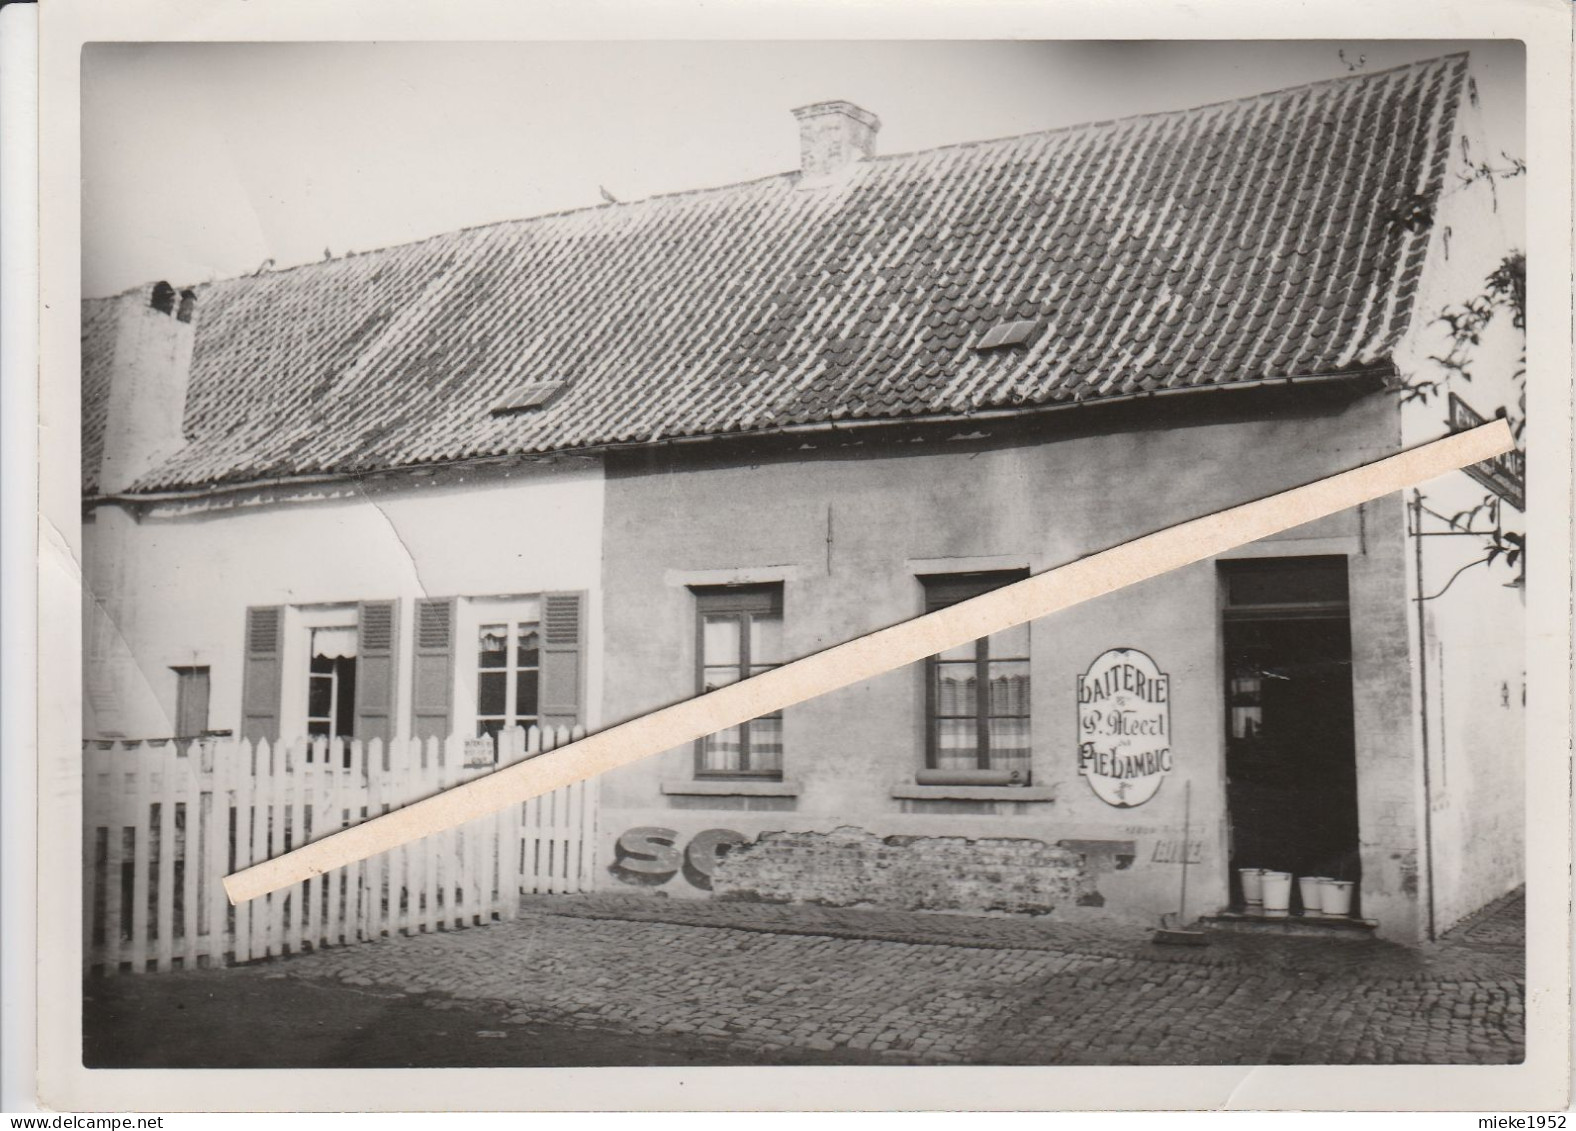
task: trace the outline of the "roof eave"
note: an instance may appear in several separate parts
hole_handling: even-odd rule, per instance
[[[1186,395],[1297,386],[1390,381],[1397,375],[1395,365],[1388,360],[1335,373],[1265,378],[1221,384],[1206,384],[1138,391],[1131,393],[1028,405],[998,406],[953,413],[934,413],[849,420],[830,420],[760,427],[743,430],[579,445],[533,452],[517,452],[352,471],[280,476],[171,489],[84,496],[82,506],[87,510],[100,505],[143,505],[194,500],[280,488],[318,487],[388,476],[426,474],[447,469],[513,465],[571,457],[593,457],[611,453],[792,435],[834,434],[882,428],[966,424],[1036,416]]]

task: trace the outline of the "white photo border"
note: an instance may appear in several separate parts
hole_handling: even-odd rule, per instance
[[[78,1111],[611,1110],[958,1110],[1350,1109],[1528,1111],[1564,1106],[1569,1077],[1571,576],[1571,13],[1566,4],[1469,0],[1328,0],[1318,5],[1266,5],[1260,0],[1051,0],[1041,3],[887,0],[709,4],[698,0],[595,0],[574,7],[498,0],[268,0],[55,0],[40,9],[41,336],[38,615],[51,629],[38,637],[38,994],[39,1097],[46,1107]],[[1526,44],[1529,243],[1529,474],[1536,486],[1527,520],[1538,529],[1539,561],[1527,580],[1528,624],[1555,627],[1529,633],[1527,809],[1529,933],[1527,943],[1527,1060],[1509,1066],[1429,1066],[728,1068],[323,1070],[85,1070],[80,1059],[80,484],[79,480],[80,64],[84,42],[123,41],[602,39],[612,27],[618,39],[1121,39],[1138,29],[1149,39],[1522,39]]]

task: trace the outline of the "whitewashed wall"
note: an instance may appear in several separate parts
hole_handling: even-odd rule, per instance
[[[1418,811],[1423,808],[1423,748],[1426,741],[1435,929],[1441,931],[1523,880],[1525,817],[1525,758],[1539,754],[1524,748],[1525,624],[1524,591],[1507,586],[1517,571],[1502,564],[1470,565],[1487,553],[1487,543],[1474,537],[1431,537],[1423,540],[1422,588],[1429,597],[1450,584],[1444,596],[1424,602],[1425,620],[1420,627],[1413,601],[1408,619],[1413,675],[1414,712],[1427,722],[1416,730]],[[1403,439],[1410,447],[1446,432],[1447,392],[1453,392],[1486,418],[1505,405],[1515,414],[1517,391],[1512,380],[1524,339],[1505,310],[1498,312],[1472,354],[1470,382],[1454,377],[1432,358],[1447,356],[1451,343],[1440,313],[1483,292],[1486,278],[1512,249],[1527,249],[1521,197],[1526,177],[1465,182],[1466,159],[1507,168],[1506,154],[1526,156],[1520,139],[1485,136],[1478,108],[1466,99],[1452,146],[1445,191],[1434,215],[1429,259],[1418,289],[1413,327],[1396,360],[1403,379],[1446,381],[1439,393],[1402,406]],[[1422,486],[1425,506],[1450,517],[1482,502],[1489,490],[1463,473],[1454,473]],[[1418,597],[1415,546],[1408,544],[1408,597]],[[1506,506],[1501,517],[1506,530],[1525,530],[1523,514]],[[1444,531],[1446,524],[1429,517],[1424,528]]]
[[[421,478],[393,475],[346,493],[343,489],[254,496],[238,504],[164,503],[135,521],[119,506],[103,506],[84,530],[87,600],[84,734],[153,737],[172,733],[177,686],[172,666],[205,665],[211,668],[210,727],[239,730],[244,610],[253,605],[297,605],[400,598],[397,735],[409,733],[413,598],[485,596],[579,589],[587,592],[586,723],[599,717],[601,680],[599,579],[603,499],[602,467],[592,460],[558,460],[551,464],[448,472]]]

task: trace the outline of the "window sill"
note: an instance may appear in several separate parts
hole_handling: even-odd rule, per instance
[[[981,769],[952,769],[948,770],[920,769],[915,773],[915,784],[925,786],[1024,786],[1023,775],[1019,774],[1015,783],[1012,772],[1003,770]]]
[[[766,796],[795,797],[800,792],[798,783],[793,781],[765,780],[741,778],[729,779],[670,780],[662,782],[660,788],[663,795],[698,796]]]
[[[1055,790],[1047,786],[956,785],[901,784],[892,788],[891,797],[904,800],[959,800],[1027,802],[1050,802],[1055,800]]]

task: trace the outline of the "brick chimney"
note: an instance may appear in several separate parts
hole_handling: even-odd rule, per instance
[[[877,116],[847,101],[825,101],[794,109],[793,113],[800,126],[801,183],[824,183],[850,168],[857,162],[874,156],[876,136],[881,126]]]
[[[194,334],[195,290],[177,291],[164,281],[128,294],[120,304],[111,370],[99,487],[103,494],[121,493],[186,444],[183,427]]]

